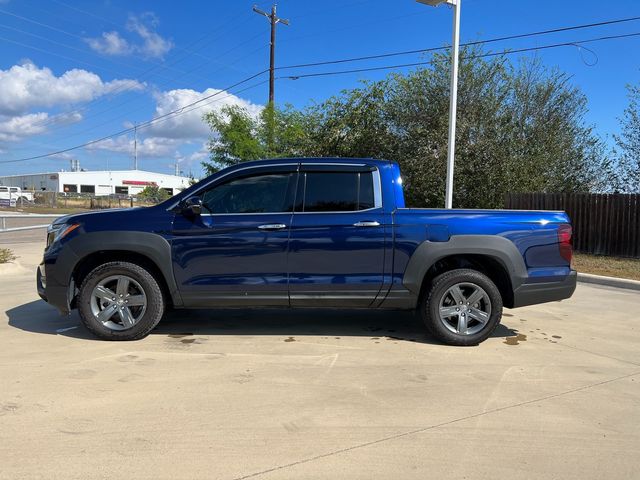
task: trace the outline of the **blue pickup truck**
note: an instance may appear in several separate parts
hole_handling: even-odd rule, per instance
[[[285,307],[397,309],[418,311],[430,333],[448,345],[475,345],[489,337],[501,320],[503,307],[512,308],[569,298],[576,288],[576,272],[571,269],[572,230],[566,213],[543,211],[450,210],[405,208],[400,170],[396,163],[369,159],[282,159],[242,163],[218,172],[157,206],[72,215],[58,219],[49,227],[43,261],[36,274],[39,296],[65,313],[76,307],[85,326],[99,338],[111,340],[133,340],[143,338],[158,324],[167,308]]]

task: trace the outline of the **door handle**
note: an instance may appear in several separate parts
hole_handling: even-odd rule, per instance
[[[286,228],[287,226],[284,224],[266,224],[258,226],[258,229],[267,231],[276,230],[281,230]]]
[[[377,221],[361,221],[356,223],[352,226],[359,227],[375,227],[380,226],[380,223]]]

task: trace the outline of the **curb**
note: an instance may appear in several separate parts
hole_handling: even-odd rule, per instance
[[[614,277],[603,276],[584,273],[578,273],[578,282],[590,284],[594,284],[626,289],[640,291],[640,281],[633,280]]]

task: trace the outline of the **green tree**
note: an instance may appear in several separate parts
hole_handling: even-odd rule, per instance
[[[220,112],[209,112],[204,118],[211,128],[213,135],[209,142],[210,161],[202,164],[210,174],[222,168],[244,161],[285,156],[300,156],[304,153],[302,147],[304,143],[305,131],[305,115],[289,106],[282,110],[270,105],[264,108],[258,116],[253,116],[244,108],[234,105],[224,107]]]
[[[513,62],[503,55],[488,57],[479,48],[467,48],[461,53],[457,126],[454,205],[458,207],[494,208],[503,206],[505,194],[509,192],[574,192],[607,190],[615,177],[615,167],[605,153],[604,144],[585,121],[587,98],[570,83],[568,76],[558,70],[545,68],[538,60]],[[275,156],[331,156],[384,158],[397,161],[402,166],[407,204],[419,207],[441,207],[444,199],[448,127],[450,57],[446,54],[435,54],[427,66],[405,74],[391,74],[384,80],[364,83],[301,111],[289,107],[283,111],[265,109],[259,117],[253,118],[243,111],[231,108],[207,117],[213,131],[217,133],[210,145],[214,165],[226,165],[240,161]],[[275,132],[272,143],[267,135],[270,131]],[[269,126],[269,115],[273,115],[273,125]]]
[[[146,201],[159,203],[169,198],[170,197],[169,193],[165,190],[156,185],[147,185],[141,192],[137,194],[138,198]]]
[[[625,110],[621,122],[621,134],[614,137],[617,145],[621,152],[619,160],[621,172],[620,178],[621,182],[619,189],[621,191],[631,193],[640,193],[640,87],[636,86],[629,86],[628,91],[629,105]]]

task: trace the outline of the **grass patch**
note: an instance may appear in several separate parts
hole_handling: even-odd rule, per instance
[[[572,265],[578,272],[637,280],[640,280],[640,259],[634,259],[614,257],[590,255],[586,254],[574,253]]]
[[[0,248],[0,264],[7,263],[8,263],[16,259],[15,255],[13,253],[10,249],[4,248]]]

